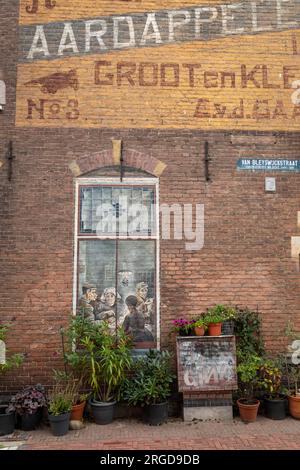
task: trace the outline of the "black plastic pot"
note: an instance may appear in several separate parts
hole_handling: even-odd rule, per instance
[[[38,427],[41,421],[42,414],[42,410],[40,407],[35,413],[31,414],[26,413],[22,416],[18,416],[18,426],[21,429],[25,431],[29,431],[34,430]]]
[[[275,420],[282,420],[286,418],[286,399],[284,398],[272,399],[272,400],[265,398],[264,400],[264,404],[265,414],[267,418]]]
[[[145,406],[144,413],[144,418],[146,422],[150,425],[155,426],[160,425],[168,421],[168,402],[163,402],[165,403],[154,404]]]
[[[116,402],[103,402],[92,399],[89,401],[91,408],[92,414],[94,418],[96,424],[100,425],[104,425],[109,424],[113,421]]]
[[[55,436],[61,436],[66,435],[69,429],[70,418],[71,412],[69,412],[56,416],[54,416],[49,414],[49,420],[52,433]]]
[[[222,324],[222,335],[233,335],[234,333],[234,321],[232,320],[225,320]]]
[[[7,414],[5,412],[7,405],[0,405],[0,436],[1,436],[14,433],[15,427],[15,419],[14,412],[11,412]]]

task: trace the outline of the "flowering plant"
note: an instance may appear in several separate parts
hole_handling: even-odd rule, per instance
[[[192,319],[193,320],[189,320],[181,318],[172,321],[173,325],[172,331],[176,331],[178,334],[183,335],[189,335],[193,329],[195,325],[196,320]]]

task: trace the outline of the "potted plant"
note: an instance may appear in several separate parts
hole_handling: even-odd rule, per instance
[[[194,324],[193,325],[196,336],[204,336],[205,332],[207,328],[204,318],[202,317],[203,318],[196,319]]]
[[[87,336],[80,341],[84,349],[83,353],[86,357],[89,373],[89,385],[91,386],[93,396],[89,401],[96,424],[104,425],[112,422],[116,403],[120,396],[120,390],[126,378],[127,371],[130,369],[132,362],[131,352],[132,344],[131,338],[126,334],[122,327],[118,327],[116,335],[112,335],[108,322],[104,322],[96,326],[98,332],[93,335]]]
[[[54,436],[61,436],[66,435],[69,429],[70,419],[72,404],[72,392],[71,388],[67,383],[63,386],[61,382],[57,382],[54,386],[48,396],[48,416],[50,424],[51,429]]]
[[[289,411],[291,416],[296,419],[300,419],[300,390],[299,386],[300,382],[300,366],[297,364],[290,363],[286,359],[285,371],[285,375],[287,380],[288,390],[288,395]]]
[[[296,419],[300,419],[300,361],[299,357],[300,339],[300,332],[295,331],[293,323],[289,320],[287,323],[285,330],[285,336],[292,342],[287,346],[288,353],[284,357],[284,375],[286,380],[287,380],[289,409],[290,415]]]
[[[180,319],[176,319],[172,321],[173,326],[171,330],[171,332],[176,332],[178,335],[183,336],[191,336],[194,331],[194,325],[196,320],[192,319],[192,320],[181,318]]]
[[[123,395],[125,400],[131,405],[139,405],[144,407],[145,413],[144,412],[145,420],[151,425],[159,425],[168,420],[168,399],[171,393],[171,385],[175,377],[171,368],[171,354],[167,351],[162,351],[150,350],[145,357],[138,359],[134,366],[133,376],[126,381]]]
[[[62,388],[68,389],[70,395],[72,400],[72,407],[71,412],[70,421],[81,421],[83,417],[83,414],[89,393],[82,393],[81,391],[82,385],[79,379],[73,376],[72,372],[61,371],[59,370],[54,370],[55,381],[61,384]]]
[[[259,369],[259,384],[262,388],[267,394],[264,398],[264,403],[265,413],[268,418],[276,420],[280,420],[285,419],[286,415],[286,397],[282,393],[282,372],[275,362],[271,360],[265,360]]]
[[[241,418],[245,422],[253,422],[256,420],[259,406],[260,406],[260,401],[254,397],[254,388],[258,382],[258,373],[261,363],[261,358],[254,354],[245,356],[238,366],[237,369],[239,381],[239,388],[242,396],[237,402]]]
[[[223,305],[216,305],[216,306],[208,309],[204,316],[204,318],[205,322],[208,327],[208,335],[211,336],[220,336],[221,334],[222,327],[222,323],[224,319],[224,309]]]
[[[8,407],[8,412],[14,412],[22,430],[27,431],[34,430],[40,423],[42,415],[42,409],[46,404],[46,400],[44,387],[39,384],[35,386],[28,386],[18,393],[12,397]]]
[[[15,429],[15,420],[14,411],[8,411],[8,404],[0,404],[0,436],[13,433]],[[18,353],[11,355],[7,356],[7,350],[5,356],[6,357],[1,358],[4,360],[0,364],[0,375],[11,370],[14,367],[19,367],[23,363],[24,359],[24,355]],[[6,334],[9,327],[10,326],[2,324],[0,327],[0,339],[5,349],[5,344]]]
[[[223,320],[222,327],[221,332],[222,330],[222,335],[232,335],[234,334],[234,330],[235,322],[237,316],[237,312],[236,308],[229,306],[223,306]]]

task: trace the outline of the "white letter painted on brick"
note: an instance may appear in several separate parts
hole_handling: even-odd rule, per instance
[[[115,49],[119,49],[127,47],[134,47],[135,45],[135,34],[134,30],[133,19],[129,16],[125,16],[121,17],[118,17],[113,19],[114,39],[114,47]],[[123,22],[127,22],[129,34],[129,41],[125,42],[120,42],[119,37],[119,25]]]
[[[58,51],[58,55],[62,56],[65,50],[71,49],[74,53],[78,53],[79,52],[71,23],[65,23],[64,29],[60,43]],[[66,42],[68,40],[70,41],[67,45]]]
[[[234,4],[232,5],[223,5],[221,6],[222,12],[222,25],[223,33],[232,35],[233,34],[240,34],[244,32],[244,28],[242,27],[234,29],[228,29],[228,21],[234,21],[234,16],[229,14],[229,11],[232,10],[238,9],[242,7],[244,7],[244,5],[240,4]]]
[[[45,57],[50,55],[46,38],[44,31],[44,29],[42,25],[37,25],[39,26],[36,26],[35,34],[33,40],[29,53],[27,57],[28,59],[32,59],[34,58],[34,54],[39,53],[43,53]],[[41,46],[39,48],[38,45],[39,42],[41,42]]]
[[[145,45],[148,40],[154,39],[156,44],[160,44],[163,42],[162,41],[159,29],[157,23],[155,15],[155,13],[151,13],[147,15],[147,19],[146,23],[141,40],[140,45]],[[152,33],[148,33],[148,31],[151,26],[153,30],[153,32]]]
[[[169,22],[169,41],[174,43],[175,39],[175,29],[183,26],[189,23],[191,19],[191,17],[190,13],[186,10],[178,10],[176,11],[170,11],[168,12]],[[185,17],[176,21],[174,21],[174,17],[180,15]]]
[[[284,9],[284,5],[281,4],[290,2],[290,0],[276,0],[277,2],[276,8],[277,10],[277,24],[278,28],[294,27],[297,26],[297,21],[285,21],[284,18],[285,14]],[[291,6],[290,4],[287,6]]]
[[[86,34],[85,47],[85,51],[88,52],[90,51],[91,42],[91,38],[96,38],[100,47],[100,49],[104,50],[107,49],[103,40],[102,37],[106,34],[107,30],[107,25],[105,20],[92,20],[86,22]],[[91,31],[91,26],[100,26],[102,30],[97,30]]]
[[[211,23],[217,19],[218,13],[217,9],[214,7],[205,7],[201,8],[196,8],[195,11],[195,38],[198,39],[200,38],[200,32],[201,24],[207,23]],[[203,12],[211,12],[211,15],[207,18],[201,18],[201,13]]]
[[[257,1],[251,1],[252,19],[252,28],[254,32],[265,31],[271,30],[273,29],[271,24],[268,26],[258,26],[257,4]]]

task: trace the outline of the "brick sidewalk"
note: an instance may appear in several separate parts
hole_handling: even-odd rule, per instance
[[[111,425],[99,426],[88,422],[85,428],[79,431],[70,431],[66,436],[60,437],[52,436],[48,427],[31,432],[17,432],[5,441],[20,441],[19,449],[28,450],[165,450],[275,450],[300,449],[300,421],[289,418],[282,421],[273,421],[259,416],[257,423],[245,424],[237,419],[230,423],[202,422],[185,423],[178,419],[171,419],[168,423],[158,427],[151,427],[137,420],[128,420],[122,419],[114,421]]]

